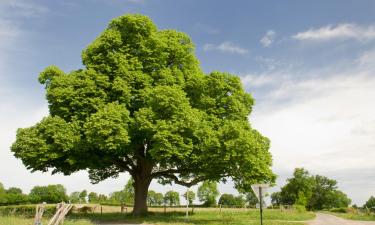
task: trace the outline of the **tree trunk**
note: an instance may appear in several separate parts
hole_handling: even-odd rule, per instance
[[[151,175],[152,166],[151,164],[147,162],[142,160],[143,161],[139,161],[139,165],[137,169],[137,172],[133,175],[134,181],[134,185],[135,193],[134,200],[133,215],[137,216],[145,214],[147,214],[148,209],[147,204],[147,198],[149,186],[152,180]]]

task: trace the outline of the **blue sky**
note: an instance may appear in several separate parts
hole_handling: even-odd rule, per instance
[[[246,88],[256,98],[256,105],[250,119],[253,125],[272,140],[271,152],[274,158],[274,171],[279,175],[278,186],[282,185],[295,167],[304,167],[312,172],[338,179],[340,187],[352,198],[354,203],[361,204],[371,195],[375,195],[375,105],[375,26],[374,1],[241,1],[103,0],[72,0],[58,1],[36,0],[0,0],[0,11],[0,181],[6,186],[18,186],[27,191],[36,184],[64,183],[69,192],[84,189],[107,193],[122,188],[127,176],[109,180],[95,186],[90,184],[84,172],[68,177],[28,172],[19,160],[14,159],[9,150],[17,128],[32,125],[48,113],[43,87],[37,82],[37,76],[46,66],[54,64],[66,71],[81,68],[80,53],[106,26],[111,19],[126,13],[140,13],[151,17],[160,29],[174,29],[188,33],[196,45],[196,53],[205,72],[216,70],[230,72],[240,76]],[[220,185],[221,192],[235,192],[230,184]],[[165,192],[171,188],[153,184],[152,188]],[[173,187],[183,192],[182,187]]]

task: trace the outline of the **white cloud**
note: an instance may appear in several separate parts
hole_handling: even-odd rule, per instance
[[[304,41],[325,41],[341,39],[352,39],[360,41],[375,40],[375,26],[372,25],[368,26],[361,26],[356,24],[348,23],[340,24],[335,26],[329,25],[316,29],[312,28],[306,31],[300,32],[292,36],[292,38],[297,40]]]
[[[261,38],[260,43],[261,43],[263,47],[269,47],[274,41],[276,34],[276,32],[272,30],[268,30],[266,34]]]
[[[249,88],[267,88],[261,101],[257,102],[250,120],[255,128],[259,129],[261,133],[270,138],[271,142],[271,150],[274,160],[274,171],[278,172],[291,171],[296,167],[304,167],[314,173],[329,176],[339,181],[339,186],[344,188],[354,202],[362,204],[372,193],[375,188],[375,183],[368,182],[367,186],[363,187],[360,193],[356,192],[356,187],[352,187],[351,183],[365,183],[363,176],[352,177],[351,175],[360,171],[375,171],[375,165],[373,161],[375,157],[375,106],[373,102],[375,98],[375,63],[369,64],[367,59],[374,52],[367,52],[351,65],[351,69],[337,70],[338,64],[333,64],[328,68],[305,71],[305,79],[296,79],[300,71],[274,71],[269,74],[252,74],[244,77],[243,81]]]
[[[247,49],[237,46],[231,42],[227,41],[225,42],[223,42],[217,45],[213,44],[206,44],[203,46],[203,50],[206,51],[218,51],[228,53],[243,54],[247,54],[249,51]]]

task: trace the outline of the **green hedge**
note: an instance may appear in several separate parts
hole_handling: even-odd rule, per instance
[[[15,205],[11,206],[0,206],[0,216],[20,215],[28,217],[34,217],[36,212],[36,205]],[[56,205],[46,205],[44,213],[44,215],[49,216],[51,216],[55,214],[56,210]]]

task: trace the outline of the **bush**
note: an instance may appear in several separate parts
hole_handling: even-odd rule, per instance
[[[340,208],[336,208],[330,209],[330,212],[341,213],[346,213],[347,212],[347,208],[342,207]]]
[[[294,209],[298,212],[305,212],[306,211],[306,207],[304,205],[300,205],[296,204],[292,206],[294,207]]]
[[[32,217],[35,215],[36,209],[36,205],[18,205],[16,206],[0,206],[0,216],[23,215],[21,216]],[[56,211],[56,205],[48,205],[45,207],[45,211],[44,214],[47,215],[54,215]]]

